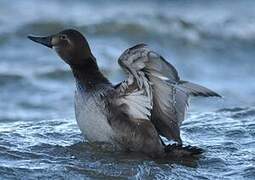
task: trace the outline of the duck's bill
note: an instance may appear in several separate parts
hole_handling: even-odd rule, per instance
[[[47,47],[52,48],[52,41],[51,43],[52,37],[50,36],[43,37],[37,36],[35,36],[29,35],[28,38],[33,41],[41,44]]]

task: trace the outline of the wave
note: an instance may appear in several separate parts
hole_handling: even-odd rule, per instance
[[[254,174],[253,169],[246,165],[253,163],[252,154],[252,150],[254,142],[254,130],[250,125],[255,123],[250,119],[244,123],[243,118],[235,119],[230,116],[244,111],[248,112],[247,108],[239,107],[228,110],[221,110],[214,112],[192,114],[188,121],[192,122],[196,119],[195,123],[186,123],[182,129],[184,141],[190,144],[195,144],[206,150],[204,156],[199,162],[195,169],[197,171],[191,171],[190,166],[184,163],[169,165],[169,162],[164,162],[158,163],[148,159],[136,158],[132,159],[130,155],[116,152],[106,149],[101,145],[94,145],[84,141],[82,136],[75,123],[74,119],[58,119],[31,121],[19,121],[11,123],[0,123],[0,173],[11,175],[9,172],[15,171],[19,177],[21,172],[22,174],[37,175],[42,177],[46,170],[49,174],[60,176],[65,172],[72,173],[76,176],[83,177],[92,177],[96,178],[101,177],[150,177],[151,173],[159,175],[162,177],[181,177],[188,177],[193,178],[197,177],[206,178],[211,178],[215,177],[215,172],[223,177],[227,172],[231,177],[231,173],[237,173],[250,177]],[[246,154],[245,158],[242,154]]]
[[[180,40],[188,42],[195,43],[205,41],[223,42],[234,41],[238,43],[243,43],[254,44],[255,38],[255,23],[245,22],[247,23],[240,23],[236,21],[229,19],[225,19],[220,22],[214,23],[207,25],[201,23],[178,17],[165,18],[155,16],[157,17],[153,17],[150,23],[150,17],[146,17],[143,21],[122,21],[114,18],[109,20],[97,22],[91,24],[83,25],[76,25],[72,23],[68,24],[68,22],[64,23],[59,21],[46,21],[32,22],[24,25],[14,33],[20,37],[23,37],[31,33],[37,33],[39,34],[44,33],[48,33],[57,32],[66,28],[77,28],[86,34],[92,36],[119,36],[125,38],[135,37],[156,38],[164,38]]]
[[[62,69],[56,68],[57,69],[52,69],[46,70],[42,72],[38,72],[34,75],[39,78],[54,79],[71,79],[72,75],[70,70],[66,69]]]
[[[99,20],[92,23],[76,23],[72,21],[54,20],[46,20],[42,19],[35,21],[27,22],[14,28],[13,30],[0,32],[0,46],[9,41],[7,40],[14,37],[23,38],[32,33],[39,34],[51,34],[62,30],[66,28],[74,28],[78,29],[88,36],[92,36],[105,38],[118,37],[125,39],[133,39],[137,38],[142,39],[151,40],[155,39],[182,42],[187,44],[204,46],[209,43],[211,46],[219,47],[219,44],[228,45],[246,45],[253,46],[255,43],[255,22],[233,20],[233,17],[227,17],[220,20],[221,21],[207,23],[203,21],[199,21],[177,16],[157,15],[147,15],[137,20],[129,18],[123,20],[117,17],[112,17],[105,20]]]
[[[73,76],[71,71],[68,67],[68,69],[54,68],[48,68],[48,69],[41,71],[34,72],[33,74],[36,78],[40,78],[52,80],[69,80],[73,79]],[[112,72],[108,69],[103,67],[99,68],[101,69],[102,73],[108,76],[110,76]]]
[[[192,3],[188,2],[166,1],[161,1],[158,4],[153,1],[130,1],[126,2],[112,1],[76,1],[74,2],[54,0],[56,1],[47,1],[39,6],[37,5],[37,1],[32,0],[24,2],[9,3],[8,1],[1,1],[0,32],[0,36],[6,36],[10,38],[14,36],[21,38],[31,33],[52,33],[70,27],[75,27],[82,30],[86,34],[108,38],[105,36],[117,36],[122,38],[143,37],[147,39],[153,38],[181,41],[185,43],[205,45],[209,40],[213,46],[220,46],[216,42],[230,44],[234,42],[238,44],[243,43],[250,45],[254,45],[255,35],[255,22],[254,20],[255,14],[252,8],[254,5],[254,1],[248,1],[244,2],[240,1],[230,2],[226,1],[220,2],[216,1],[210,3],[210,8],[208,11],[208,2],[199,1]],[[17,13],[9,13],[14,11]]]
[[[194,178],[198,177],[209,178],[215,177],[215,171],[223,177],[227,172],[230,177],[232,172],[245,175],[250,178],[253,174],[253,169],[246,165],[252,162],[252,150],[254,142],[254,135],[250,137],[247,133],[254,132],[254,127],[249,126],[241,121],[236,119],[231,119],[231,113],[237,114],[241,111],[247,111],[242,106],[228,110],[222,110],[215,112],[197,113],[186,121],[192,121],[196,119],[196,123],[185,123],[182,133],[183,132],[184,141],[190,144],[196,144],[206,150],[204,156],[196,167],[194,172],[190,172],[191,162],[187,164],[183,162],[178,165],[173,164],[170,167],[168,162],[157,163],[148,159],[146,160],[128,155],[123,153],[113,152],[109,149],[104,150],[103,146],[90,144],[83,140],[79,130],[73,119],[60,119],[29,121],[22,121],[11,123],[0,123],[0,148],[2,153],[0,153],[0,162],[5,162],[0,164],[0,173],[9,174],[5,171],[25,174],[43,176],[45,170],[51,174],[60,175],[67,172],[71,173],[75,176],[82,176],[98,178],[99,177],[150,177],[151,173],[160,177],[181,177],[179,176]],[[254,125],[253,121],[248,122]],[[210,169],[205,172],[204,169]],[[246,156],[242,156],[245,152]]]
[[[17,74],[2,74],[4,73],[0,74],[0,86],[1,86],[11,83],[15,83],[19,82],[25,78],[21,75]]]
[[[217,111],[217,112],[221,113],[225,113],[230,114],[230,117],[233,118],[239,119],[251,117],[255,116],[255,107],[243,107],[245,108],[238,107],[235,107],[231,108],[224,108]]]
[[[17,86],[21,85],[18,83],[25,81],[27,82],[25,83],[30,85],[28,86],[32,86],[33,82],[38,78],[52,80],[67,80],[72,78],[72,74],[69,69],[53,68],[45,68],[47,69],[40,70],[38,71],[37,69],[33,70],[28,74],[25,73],[27,72],[22,72],[21,70],[20,74],[16,73],[15,71],[11,71],[7,72],[7,70],[3,70],[3,72],[0,72],[0,86],[2,86],[10,84],[14,84]]]

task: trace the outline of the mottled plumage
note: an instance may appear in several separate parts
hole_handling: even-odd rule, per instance
[[[180,126],[185,118],[185,114],[187,109],[189,96],[219,96],[218,94],[206,88],[196,84],[181,80],[176,69],[162,57],[152,50],[145,44],[139,44],[126,50],[120,57],[118,61],[120,65],[128,75],[128,79],[114,86],[105,78],[98,68],[96,60],[92,54],[87,41],[83,35],[75,30],[65,30],[61,32],[47,37],[39,37],[29,36],[30,39],[51,48],[54,48],[59,55],[71,68],[76,81],[75,108],[75,112],[78,125],[82,132],[89,141],[97,141],[111,143],[125,150],[141,152],[153,157],[179,156],[183,156],[202,153],[200,149],[187,147],[182,147],[182,141],[180,135]],[[178,142],[179,146],[166,146],[161,139],[160,135]]]
[[[124,82],[117,87],[124,90],[123,85],[127,90],[126,84],[136,84],[137,91],[144,91],[150,105],[152,106],[151,113],[149,116],[151,121],[158,131],[160,135],[164,136],[170,140],[175,140],[181,144],[182,142],[180,136],[180,126],[184,119],[188,104],[189,95],[200,96],[219,96],[218,94],[206,88],[196,84],[185,81],[181,81],[176,69],[162,57],[156,53],[150,50],[148,46],[144,44],[140,44],[126,50],[119,59],[119,63],[124,70],[128,73],[129,77],[127,82]],[[146,111],[146,107],[144,105],[144,112]],[[131,102],[129,106],[132,106]]]

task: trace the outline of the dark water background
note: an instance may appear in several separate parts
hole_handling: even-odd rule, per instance
[[[255,41],[255,0],[240,0],[190,1],[186,0],[178,1],[122,1],[118,0],[108,1],[92,0],[88,1],[46,0],[42,1],[36,0],[0,0],[0,179],[82,179],[86,178],[105,179],[123,178],[140,179],[255,179]],[[182,135],[185,144],[195,145],[203,148],[207,151],[202,158],[195,162],[183,162],[167,163],[138,158],[132,158],[128,155],[120,153],[112,153],[96,145],[89,145],[81,135],[74,118],[73,101],[74,82],[69,69],[53,52],[26,39],[27,34],[44,34],[51,33],[74,26],[85,34],[103,72],[115,83],[125,78],[116,61],[119,55],[128,47],[141,42],[145,42],[171,62],[178,70],[183,79],[199,83],[211,88],[223,95],[225,99],[192,99],[188,117],[182,127]]]

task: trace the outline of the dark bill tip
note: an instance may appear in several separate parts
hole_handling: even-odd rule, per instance
[[[27,35],[29,36],[27,36],[28,38],[29,39],[33,41],[41,44],[47,47],[52,48],[51,38],[52,40],[51,36],[42,37],[38,36]]]

